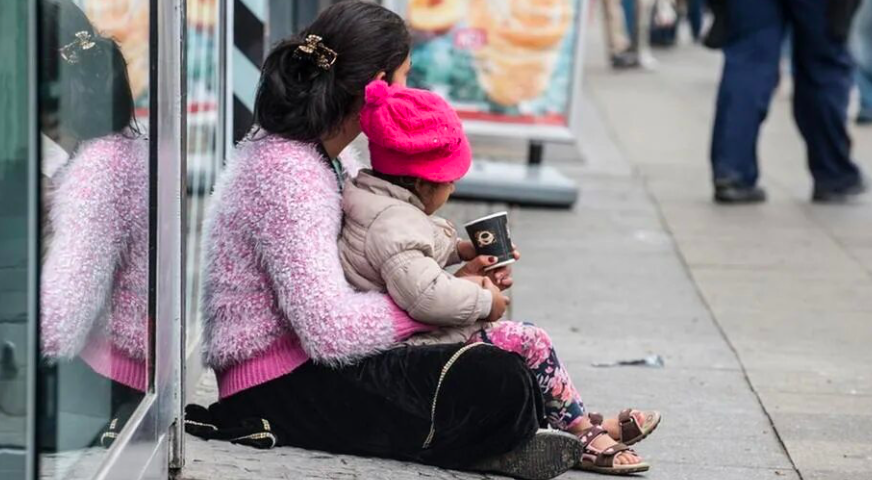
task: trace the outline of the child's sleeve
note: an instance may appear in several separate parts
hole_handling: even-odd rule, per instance
[[[435,222],[442,229],[451,233],[451,243],[452,247],[448,253],[447,258],[445,258],[444,267],[452,266],[460,264],[463,261],[460,255],[458,248],[459,243],[461,240],[458,235],[456,227],[449,221],[440,217],[431,216],[431,221]]]
[[[454,276],[443,270],[434,258],[434,241],[429,220],[417,212],[401,207],[393,207],[386,210],[373,222],[368,231],[365,247],[367,258],[380,273],[393,300],[414,319],[426,323],[445,326],[467,325],[490,315],[493,294],[480,285]]]

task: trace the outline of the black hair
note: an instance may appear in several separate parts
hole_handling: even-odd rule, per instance
[[[372,169],[372,175],[380,179],[410,191],[418,196],[417,185],[419,180],[417,177],[407,176],[400,176],[385,174]]]
[[[297,35],[281,42],[272,49],[264,63],[255,102],[255,122],[259,128],[291,140],[307,142],[317,142],[324,137],[337,132],[346,118],[360,109],[366,85],[380,72],[386,72],[388,81],[410,53],[411,38],[403,19],[393,12],[376,4],[360,1],[344,1],[327,8],[313,23]],[[306,58],[300,58],[295,52],[309,35],[319,35],[324,46],[336,52],[336,62],[326,70]]]
[[[419,189],[421,185],[434,189],[443,183],[435,182],[411,176],[401,176],[391,175],[372,170],[372,175],[378,178],[397,186],[408,190],[423,201],[424,199],[423,195]]]
[[[99,34],[82,11],[69,0],[49,0],[41,2],[41,30],[39,62],[40,88],[40,111],[42,128],[49,136],[57,138],[61,130],[77,143],[115,133],[139,133],[135,118],[135,106],[127,71],[127,63],[116,42]]]

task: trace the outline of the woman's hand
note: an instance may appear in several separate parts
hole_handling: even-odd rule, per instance
[[[471,276],[478,277],[486,276],[501,290],[505,290],[509,288],[513,285],[512,271],[511,266],[505,266],[485,272],[485,268],[497,263],[497,258],[492,256],[485,256],[483,255],[474,257],[460,268],[454,275],[458,277],[467,277]],[[520,259],[520,252],[515,248],[513,255],[516,261]]]
[[[487,288],[484,280],[488,280],[488,277],[484,276],[476,275],[464,275],[462,276],[456,275],[457,277],[470,282],[474,283],[483,288]]]

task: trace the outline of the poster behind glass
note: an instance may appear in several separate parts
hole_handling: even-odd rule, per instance
[[[567,127],[569,123],[575,67],[579,18],[582,8],[582,0],[409,0],[405,5],[406,16],[413,33],[412,68],[409,80],[411,86],[433,90],[448,98],[463,119],[513,124]]]

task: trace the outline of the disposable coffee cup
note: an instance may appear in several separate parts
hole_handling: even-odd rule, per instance
[[[478,255],[492,256],[498,258],[497,263],[486,268],[486,272],[515,262],[513,251],[513,246],[508,225],[508,212],[499,212],[475,220],[464,225]]]

